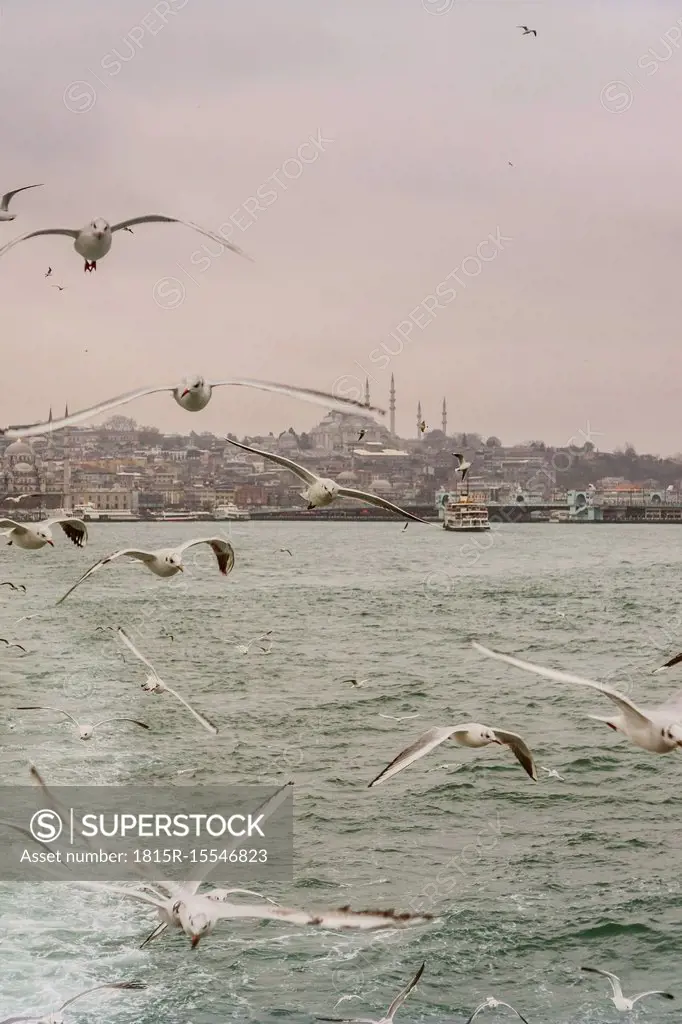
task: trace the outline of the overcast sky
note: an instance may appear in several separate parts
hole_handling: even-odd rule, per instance
[[[17,221],[0,225],[0,240],[45,227],[79,227],[99,215],[111,221],[155,211],[225,230],[256,262],[223,252],[175,226],[147,225],[115,236],[111,253],[88,275],[67,237],[28,240],[0,259],[4,382],[1,423],[26,422],[69,404],[72,410],[139,386],[170,383],[192,371],[217,379],[238,375],[353,393],[370,373],[372,398],[386,407],[391,371],[396,375],[398,432],[413,436],[418,399],[429,426],[439,426],[442,398],[449,400],[449,429],[499,435],[505,443],[538,438],[561,445],[591,428],[598,448],[630,441],[639,449],[666,454],[680,450],[682,150],[680,132],[682,8],[662,0],[534,0],[169,0],[63,1],[3,0],[0,21],[2,191],[39,181],[46,184],[13,200]],[[162,394],[120,410],[164,430],[260,431],[310,428],[321,416],[316,407],[241,389],[222,389],[203,413],[188,415]],[[537,29],[537,37],[521,35],[520,23]]]

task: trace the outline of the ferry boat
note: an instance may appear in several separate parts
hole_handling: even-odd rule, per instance
[[[201,520],[205,521],[211,518],[211,513],[200,511],[194,511],[180,510],[178,511],[162,511],[154,517],[154,521],[159,522],[192,522]]]
[[[239,509],[234,503],[230,502],[216,506],[213,515],[216,520],[250,520],[250,515],[247,511]]]
[[[555,510],[557,509],[551,511],[549,518],[549,523],[566,523],[570,521],[570,516],[568,510]]]
[[[140,521],[141,517],[129,509],[96,509],[93,503],[89,502],[75,505],[72,510],[64,513],[64,514],[73,516],[87,522],[95,521],[106,522],[136,522]]]
[[[467,497],[461,497],[448,500],[444,508],[443,521],[443,529],[451,531],[470,532],[478,532],[491,530],[486,505]]]

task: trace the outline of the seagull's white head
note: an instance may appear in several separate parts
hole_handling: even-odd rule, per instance
[[[182,558],[181,554],[177,552],[173,552],[163,557],[165,562],[179,571],[184,571],[184,567],[182,563]]]
[[[180,391],[180,397],[183,398],[192,393],[197,394],[201,392],[205,388],[206,384],[205,379],[199,376],[185,378],[182,382],[181,386],[178,390]]]
[[[87,724],[83,724],[79,726],[79,735],[82,741],[88,740],[92,738],[94,730],[94,727],[89,723]]]
[[[36,530],[37,537],[45,543],[51,545],[49,546],[54,546],[54,543],[51,531],[48,527],[38,527]]]
[[[102,218],[97,218],[88,226],[88,230],[96,240],[101,241],[106,236],[111,234],[111,228],[108,222]]]
[[[211,932],[216,922],[204,912],[192,912],[186,904],[180,901],[173,906],[173,913],[177,918],[181,926],[190,939],[192,948],[196,947],[203,936]]]
[[[662,729],[661,734],[664,739],[668,741],[671,745],[682,746],[682,728],[678,725],[673,724]]]

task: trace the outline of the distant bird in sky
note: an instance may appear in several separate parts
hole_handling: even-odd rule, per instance
[[[21,590],[26,594],[26,589],[25,585],[16,585],[10,581],[6,581],[1,583],[0,582],[0,586],[8,586],[14,591]]]
[[[52,267],[50,266],[49,266],[47,271],[44,276],[47,278],[51,276],[53,271]]]
[[[425,963],[424,961],[415,975],[410,981],[399,993],[391,1003],[384,1017],[377,1021],[367,1018],[336,1018],[316,1017],[317,1020],[329,1022],[337,1022],[337,1024],[392,1024],[397,1011],[403,1004],[410,993],[418,983],[425,969]]]
[[[527,26],[517,26],[518,28],[523,29],[523,35],[530,34],[537,36],[537,32],[535,29],[531,29]]]
[[[613,993],[611,999],[615,1006],[620,1011],[630,1011],[634,1008],[634,1004],[645,997],[649,996],[658,995],[669,1000],[673,1000],[674,996],[666,991],[656,990],[643,992],[632,999],[629,999],[623,995],[620,979],[613,973],[596,968],[583,966],[580,970],[600,975],[608,979]]]
[[[405,532],[409,525],[409,521],[407,521],[404,525],[404,526],[401,532]]]
[[[104,218],[97,218],[79,229],[67,229],[63,228],[43,229],[20,236],[8,243],[0,249],[0,256],[21,242],[36,237],[46,235],[61,235],[73,238],[75,251],[84,259],[84,272],[96,270],[97,262],[102,260],[108,253],[112,246],[113,234],[120,230],[130,231],[130,225],[149,223],[168,223],[186,226],[249,260],[254,261],[243,250],[216,234],[206,230],[191,222],[163,215],[149,214],[133,218],[111,225]],[[0,220],[14,219],[13,216],[3,216],[3,208],[6,212],[6,204],[14,193],[8,193],[3,199],[3,205],[0,209]]]
[[[52,285],[53,288],[57,288],[60,292],[61,291],[65,290],[64,286],[54,285]]]
[[[422,434],[426,431],[427,427],[425,420],[422,420],[419,425],[419,429]]]
[[[379,717],[380,717],[398,722],[400,722],[418,717],[420,717],[419,713],[403,716],[398,717],[379,713]]]
[[[8,502],[17,504],[23,500],[28,498],[37,497],[41,496],[39,492],[33,492],[31,493],[21,494],[17,496],[9,496],[9,495],[4,498],[3,503]]]
[[[286,553],[292,556],[292,552],[287,548],[282,548],[280,549],[279,549],[281,553]]]
[[[548,768],[543,766],[539,766],[541,770],[547,773],[548,778],[555,778],[561,781],[565,781],[565,779],[559,774],[557,770]]]
[[[0,638],[0,642],[6,644],[8,648],[16,647],[22,651],[22,652],[27,653],[25,648],[18,644],[12,643],[7,640],[3,638]]]
[[[37,187],[43,187],[41,182],[41,184],[26,186],[5,193],[0,201],[0,221],[11,221],[15,219],[16,215],[8,212],[9,203],[14,196],[20,192],[29,189]]]
[[[453,457],[458,460],[458,464],[456,468],[456,472],[462,472],[462,483],[471,467],[472,463],[465,460],[463,454],[459,453],[452,453]]]
[[[355,687],[362,687],[365,683],[369,682],[369,679],[358,680],[357,678],[348,678],[341,680],[341,684],[345,683],[349,683]]]
[[[511,161],[508,161],[508,165],[511,167],[515,166],[514,165]]]
[[[328,478],[322,478],[305,468],[282,456],[260,450],[227,438],[229,443],[258,456],[281,465],[292,472],[307,485],[301,495],[307,502],[307,510],[327,506],[339,497],[347,497],[381,507],[405,518],[431,526],[431,524],[377,495],[343,486]]]
[[[0,436],[23,438],[49,433],[68,426],[77,425],[95,416],[140,398],[159,393],[170,392],[177,404],[187,411],[196,412],[203,410],[209,403],[214,388],[225,386],[240,386],[284,395],[334,410],[348,413],[352,408],[362,407],[363,410],[385,415],[385,410],[372,406],[368,406],[355,399],[338,397],[323,391],[249,379],[239,378],[211,382],[198,374],[182,379],[178,384],[170,385],[145,387],[112,398],[58,420],[22,425],[13,425],[0,430]]]
[[[366,434],[366,428],[362,428],[359,432],[357,441],[361,441],[363,439]]]

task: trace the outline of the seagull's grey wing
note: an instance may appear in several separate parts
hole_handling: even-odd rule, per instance
[[[209,732],[214,735],[218,735],[219,729],[212,722],[203,715],[197,711],[178,693],[166,684],[164,684],[166,692],[172,696],[189,711],[198,722]]]
[[[62,714],[71,721],[74,725],[79,726],[78,721],[68,712],[61,708],[50,706],[18,706],[16,710],[38,710],[51,711]]]
[[[492,730],[497,738],[511,749],[517,759],[530,777],[537,782],[537,773],[532,753],[521,736],[512,732],[503,731],[496,728]]]
[[[56,606],[60,604],[86,579],[95,572],[119,557],[125,556],[134,558],[143,561],[153,560],[155,556],[153,552],[149,552],[132,549],[125,549],[113,553],[100,560],[88,569],[56,603]]]
[[[581,966],[581,970],[586,972],[598,974],[608,979],[611,985],[612,991],[614,996],[619,998],[623,996],[620,980],[615,974],[598,968]]]
[[[237,246],[229,242],[224,238],[217,234],[206,230],[192,222],[162,215],[151,214],[128,219],[111,227],[112,234],[119,230],[126,229],[134,225],[149,223],[175,223],[184,225],[217,242],[229,249],[233,252],[253,262],[253,258],[247,254]]]
[[[76,425],[87,420],[92,417],[142,397],[161,392],[173,392],[176,387],[172,386],[145,387],[111,398],[86,409],[74,413],[69,416],[47,422],[24,425],[12,425],[0,431],[0,436],[15,437],[27,437],[50,433],[68,426]]]
[[[26,527],[9,519],[0,519],[0,529],[15,529],[19,532],[26,532]]]
[[[9,203],[14,196],[20,192],[29,189],[37,187],[43,187],[43,183],[36,184],[22,187],[5,193],[0,201],[0,210],[4,211],[8,210]]]
[[[397,1011],[404,1002],[409,994],[419,981],[425,969],[425,962],[423,962],[415,975],[409,982],[400,992],[389,1006],[386,1016],[387,1020],[391,1021]]]
[[[327,392],[311,389],[250,379],[231,379],[221,381],[209,382],[211,387],[216,387],[229,385],[236,386],[243,386],[283,394],[347,414],[356,409],[385,415],[385,410],[373,406],[369,406],[358,400],[341,398]]]
[[[106,724],[121,723],[127,723],[134,724],[146,730],[149,730],[149,726],[141,721],[129,718],[120,717],[116,717],[94,723],[93,728],[98,728]]]
[[[84,547],[88,539],[88,533],[86,524],[80,519],[69,517],[54,517],[45,521],[45,526],[60,525],[67,538],[80,548]]]
[[[421,758],[450,737],[457,731],[458,726],[445,728],[435,727],[422,734],[415,742],[398,754],[390,764],[376,777],[370,782],[368,788],[371,788],[393,776],[415,761]]]
[[[650,990],[642,993],[631,999],[633,1005],[638,1001],[648,996],[658,995],[664,998],[671,1000],[675,999],[674,995],[664,991],[658,990]]]
[[[466,1023],[467,1024],[471,1024],[484,1008],[486,1008],[488,1005],[487,1001],[482,1002],[474,1011]]]
[[[675,656],[668,661],[662,666],[655,670],[653,674],[656,674],[664,671],[669,668],[673,667],[682,661],[682,653]]]
[[[497,1003],[508,1008],[514,1012],[525,1024],[529,1024],[525,1017],[522,1016],[514,1007],[507,1003],[503,1001],[498,1000]]]
[[[64,1003],[59,1009],[60,1012],[77,1000],[93,992],[104,989],[117,990],[140,990],[147,987],[144,983],[137,981],[125,982],[105,984],[99,985],[84,991]]]
[[[602,693],[618,706],[625,715],[639,724],[650,724],[650,720],[643,711],[634,704],[620,692],[606,685],[572,674],[548,668],[490,650],[473,641],[472,646],[486,656],[551,680],[561,682],[566,682],[588,687]]]
[[[230,443],[244,450],[268,460],[272,461],[290,470],[307,484],[312,485],[320,478],[303,467],[284,457],[276,454],[262,451],[233,440],[226,438]]]
[[[156,679],[160,681],[160,677],[150,661],[137,649],[128,635],[121,626],[117,630],[117,632],[120,638],[129,649],[151,672]]]
[[[216,557],[220,571],[223,575],[227,575],[233,570],[235,562],[235,555],[234,550],[231,544],[221,538],[215,537],[211,538],[201,538],[188,541],[179,546],[176,550],[182,552],[194,546],[205,543],[209,545],[213,551]]]
[[[431,526],[432,524],[421,518],[376,495],[350,488],[340,487],[338,490],[338,495],[364,501],[376,506],[384,508],[410,520],[419,522]]]
[[[0,257],[20,242],[36,237],[46,235],[65,235],[75,240],[79,234],[79,230],[65,229],[44,229],[25,234],[14,239],[0,249]]]
[[[412,921],[425,921],[434,919],[432,914],[398,914],[393,910],[352,911],[349,906],[330,911],[311,912],[292,908],[258,905],[242,905],[221,903],[215,907],[214,916],[221,918],[251,918],[287,921],[291,924],[320,926],[332,929],[341,929],[374,930],[393,927],[402,927]]]

